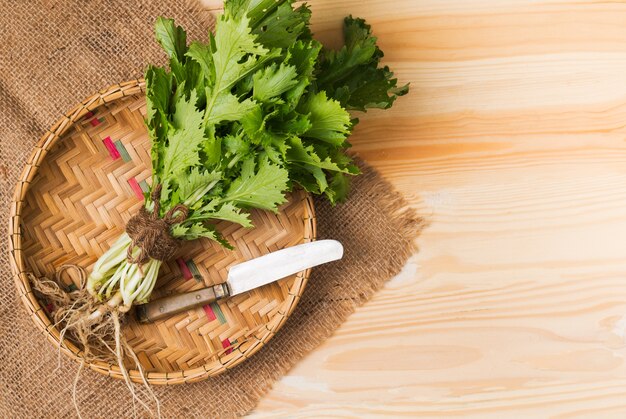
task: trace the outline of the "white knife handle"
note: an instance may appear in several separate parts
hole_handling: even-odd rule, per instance
[[[136,306],[136,316],[140,323],[148,323],[153,322],[180,312],[188,310],[200,305],[205,305],[229,296],[230,293],[226,283],[186,293],[169,296],[144,304]]]

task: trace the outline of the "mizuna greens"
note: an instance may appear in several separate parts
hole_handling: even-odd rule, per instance
[[[304,5],[294,9],[288,0],[233,0],[226,2],[224,11],[208,41],[187,43],[185,31],[170,19],[159,18],[156,23],[156,38],[169,58],[169,69],[150,65],[146,72],[147,125],[152,143],[152,191],[146,194],[146,211],[153,212],[156,199],[159,203],[159,218],[183,205],[189,211],[169,228],[171,236],[182,241],[206,237],[231,248],[209,221],[224,220],[252,227],[247,209],[256,208],[274,211],[286,200],[285,193],[295,186],[316,194],[323,194],[334,204],[347,198],[348,176],[360,173],[346,152],[350,145],[347,139],[357,121],[351,117],[347,110],[364,111],[369,108],[389,108],[398,96],[407,93],[407,86],[397,87],[393,74],[387,67],[378,68],[383,55],[364,20],[347,17],[344,25],[345,45],[338,51],[324,49],[309,31],[310,9]],[[125,233],[96,263],[88,281],[88,289],[97,299],[126,307],[147,301],[156,281],[161,259],[140,257],[143,249]]]
[[[187,42],[185,31],[170,19],[158,18],[155,25],[156,38],[169,58],[168,67],[148,66],[145,74],[147,110],[146,123],[151,141],[152,178],[143,209],[129,221],[124,234],[97,261],[88,277],[85,290],[68,293],[51,281],[33,278],[34,289],[57,307],[53,319],[62,326],[61,339],[67,334],[84,348],[84,360],[102,359],[106,353],[117,362],[134,396],[124,358],[129,355],[144,376],[137,357],[120,332],[120,316],[134,304],[147,302],[155,284],[162,261],[170,258],[180,241],[207,238],[231,248],[212,222],[220,219],[252,228],[248,210],[253,208],[274,211],[286,200],[285,193],[298,186],[314,194],[323,194],[334,204],[346,199],[350,176],[360,173],[346,152],[350,145],[347,139],[358,121],[348,112],[391,107],[396,98],[408,92],[408,86],[399,87],[389,68],[379,66],[383,54],[364,19],[348,17],[344,22],[345,45],[339,50],[326,49],[313,38],[309,26],[311,10],[305,5],[294,8],[291,0],[227,0],[223,14],[206,42]]]

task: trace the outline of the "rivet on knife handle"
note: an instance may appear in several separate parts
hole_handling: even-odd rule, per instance
[[[226,283],[190,292],[155,300],[145,304],[136,306],[136,315],[140,323],[149,323],[172,315],[176,313],[191,309],[200,305],[205,305],[230,295],[228,286]]]

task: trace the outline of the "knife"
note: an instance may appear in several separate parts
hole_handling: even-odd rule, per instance
[[[341,259],[343,255],[343,247],[340,242],[333,240],[320,240],[287,248],[232,266],[229,270],[226,282],[221,284],[186,293],[166,297],[144,304],[136,306],[136,315],[140,323],[149,323],[183,311],[188,310],[200,305],[205,305],[221,299],[240,294],[312,267],[329,262]]]

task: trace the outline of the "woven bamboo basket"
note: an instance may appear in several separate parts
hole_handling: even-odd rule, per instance
[[[144,124],[145,109],[144,80],[134,80],[103,90],[73,108],[46,133],[36,146],[16,188],[11,210],[10,237],[10,260],[18,293],[36,325],[50,341],[73,359],[81,360],[81,350],[66,339],[61,342],[58,328],[50,322],[49,315],[54,308],[45,301],[38,301],[31,289],[27,273],[51,278],[63,264],[77,264],[89,270],[97,259],[123,231],[127,220],[140,208],[151,172],[148,134]],[[308,270],[244,294],[172,316],[152,324],[141,325],[130,315],[123,332],[147,373],[147,380],[153,384],[171,384],[198,381],[220,373],[244,361],[260,349],[284,323],[296,305],[305,287],[309,274]],[[216,226],[237,249],[229,252],[207,238],[186,243],[173,260],[163,264],[153,298],[173,293],[186,292],[223,282],[231,265],[283,248],[316,239],[313,200],[305,192],[296,190],[277,214],[260,211],[252,211],[253,229],[247,229],[224,221]],[[91,362],[89,368],[115,378],[123,378],[118,366],[103,362]],[[68,289],[80,286],[78,277],[67,270],[63,280]],[[131,370],[131,379],[138,382],[141,378],[137,370]]]

